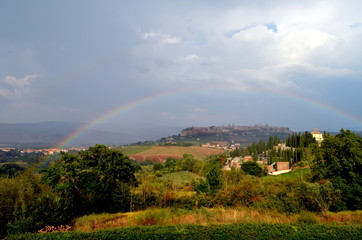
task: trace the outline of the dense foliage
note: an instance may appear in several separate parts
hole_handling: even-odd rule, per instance
[[[9,164],[5,164],[1,166],[0,167],[0,177],[14,177],[18,174],[24,170],[24,168],[16,164],[10,163]]]
[[[73,155],[66,153],[62,153],[60,160],[52,164],[47,168],[43,170],[42,183],[49,185],[61,198],[65,200],[64,207],[72,214],[76,215],[94,212],[106,212],[127,211],[130,209],[129,198],[130,197],[129,184],[135,184],[136,180],[134,175],[135,167],[130,160],[119,151],[109,149],[103,145],[97,145],[89,148],[87,151],[80,151],[77,155]]]
[[[250,175],[255,176],[262,177],[260,176],[266,175],[267,172],[265,170],[262,166],[254,161],[248,161],[241,164],[241,169],[246,173]]]
[[[327,135],[324,141],[322,142],[321,153],[318,157],[316,163],[312,168],[314,180],[320,181],[326,179],[330,180],[333,184],[334,188],[340,193],[341,197],[339,201],[333,206],[333,209],[338,210],[350,209],[354,210],[362,208],[362,179],[361,175],[362,171],[362,138],[348,130],[342,130],[334,137],[331,135]]]
[[[11,150],[7,151],[0,150],[0,163],[11,162],[21,162],[36,163],[40,161],[43,158],[44,154],[40,152],[29,152],[31,153],[26,152],[22,152],[21,149],[9,149]]]
[[[119,151],[109,149],[102,145],[96,145],[88,150],[80,152],[75,155],[67,153],[62,153],[61,158],[43,170],[41,180],[39,179],[39,175],[35,173],[35,168],[29,168],[23,173],[11,178],[0,178],[0,236],[8,232],[12,233],[33,232],[38,230],[48,225],[58,225],[67,223],[74,217],[84,214],[107,211],[109,212],[124,211],[130,211],[130,186],[136,184],[136,180],[134,175],[135,167],[131,161]]]

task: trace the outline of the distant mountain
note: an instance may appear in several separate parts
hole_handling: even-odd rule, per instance
[[[65,122],[55,121],[48,121],[50,122],[28,123],[18,123],[14,124],[4,123],[0,123],[0,146],[17,147],[32,147],[47,148],[56,146],[60,142],[82,126],[82,123]],[[89,130],[72,141],[72,146],[90,146],[98,143],[108,145],[122,145],[134,141],[133,138],[125,134],[96,130]]]
[[[265,125],[243,126],[230,125],[226,126],[192,127],[183,129],[180,127],[156,126],[146,124],[133,126],[122,126],[124,130],[120,133],[112,130],[117,128],[117,123],[104,130],[88,130],[73,140],[68,147],[91,146],[98,144],[113,145],[117,146],[129,144],[136,145],[171,143],[191,143],[198,144],[216,141],[220,141],[232,143],[239,143],[243,146],[262,140],[266,142],[270,136],[277,136],[283,140],[292,132],[289,128]],[[47,121],[49,122],[27,123],[18,123],[14,124],[4,123],[0,123],[0,147],[37,148],[47,148],[54,147],[69,136],[74,132],[82,127],[84,123],[65,122],[57,121]],[[160,139],[155,141],[137,142],[138,141],[145,141],[145,139]],[[168,136],[179,131],[179,133],[171,136]],[[356,132],[357,134],[362,135],[362,132]]]
[[[226,126],[220,126],[198,127],[191,127],[184,129],[177,135],[162,138],[154,142],[150,141],[151,142],[138,143],[136,144],[141,144],[168,143],[181,144],[186,142],[193,143],[204,143],[216,141],[219,142],[238,143],[242,145],[242,146],[246,146],[254,142],[262,141],[267,142],[270,136],[278,136],[282,140],[286,139],[289,135],[293,133],[289,128],[285,127],[281,127],[265,125],[243,126],[230,125]]]

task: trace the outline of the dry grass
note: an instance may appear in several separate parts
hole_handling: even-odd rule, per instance
[[[194,146],[189,147],[171,146],[157,146],[145,151],[143,151],[135,155],[137,155],[146,157],[157,156],[165,155],[169,156],[173,156],[181,158],[185,154],[191,154],[197,159],[202,159],[210,155],[223,153],[223,150],[206,148]]]
[[[336,213],[332,213],[330,212],[326,214],[322,215],[319,216],[322,223],[333,223],[337,224],[352,225],[350,224],[357,225],[362,225],[362,210],[357,210],[359,211],[344,211]]]
[[[203,208],[191,210],[175,209],[161,209],[153,208],[143,211],[127,213],[90,215],[78,218],[75,223],[74,230],[89,232],[89,231],[113,228],[158,225],[160,226],[186,224],[196,224],[200,225],[217,224],[248,223],[275,223],[279,224],[286,223],[317,223],[341,225],[362,225],[362,211],[333,213],[327,213],[320,215],[315,213],[305,212],[298,214],[286,215],[275,211],[255,210],[246,208],[236,209],[215,209]]]

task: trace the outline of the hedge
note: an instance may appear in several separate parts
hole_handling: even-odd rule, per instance
[[[89,232],[72,232],[74,231],[40,234],[27,234],[7,236],[5,239],[25,239],[29,240],[36,239],[78,239],[133,239],[204,239],[270,239],[299,239],[303,240],[312,239],[362,239],[362,226],[338,226],[330,225],[302,224],[261,224],[242,223],[238,224],[208,225],[207,226],[195,225],[160,226],[142,227],[122,228]]]

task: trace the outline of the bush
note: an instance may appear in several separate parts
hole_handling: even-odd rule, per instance
[[[302,211],[299,215],[297,219],[297,222],[301,224],[314,224],[318,223],[318,219],[317,218],[314,214],[310,212]]]

